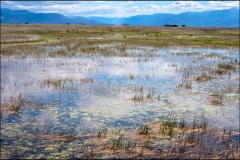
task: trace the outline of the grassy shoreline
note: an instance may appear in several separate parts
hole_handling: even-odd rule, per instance
[[[91,37],[114,40],[121,40],[125,42],[132,41],[151,41],[151,42],[164,40],[165,43],[172,43],[190,45],[202,45],[206,44],[211,45],[218,45],[239,46],[239,28],[224,28],[190,27],[179,27],[175,28],[163,27],[156,27],[134,26],[130,26],[126,27],[122,26],[97,26],[75,25],[50,25],[32,24],[24,25],[5,24],[1,24],[1,34],[16,34],[23,35],[30,34],[34,35],[39,36],[46,40],[59,40],[71,38],[82,38]],[[2,41],[7,41],[3,37]]]

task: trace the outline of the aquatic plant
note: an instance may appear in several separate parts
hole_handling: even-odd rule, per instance
[[[207,81],[212,79],[211,75],[209,76],[207,76],[204,72],[202,75],[197,77],[196,80],[198,82]]]
[[[177,118],[175,117],[170,117],[172,116],[168,117],[167,119],[163,120],[162,125],[165,126],[172,127],[176,127],[177,125]]]
[[[148,93],[146,98],[151,99],[152,99],[153,95],[153,93]]]
[[[11,102],[12,100],[12,104],[10,106],[10,110],[13,111],[17,114],[19,114],[20,110],[20,108],[24,105],[25,101],[26,100],[22,98],[22,94],[20,93],[17,100],[12,99]]]
[[[106,128],[104,129],[99,129],[97,137],[100,139],[102,138],[106,138],[107,136],[107,129]]]
[[[191,132],[188,136],[186,140],[186,142],[193,143],[197,142],[196,141],[196,139],[195,132]]]
[[[135,101],[139,101],[139,102],[144,100],[143,96],[141,95],[143,94],[137,94],[139,95],[135,94],[132,100]]]
[[[118,138],[113,140],[111,149],[116,150],[121,149],[123,146],[123,139],[121,135],[119,138],[118,136]]]
[[[139,133],[141,135],[148,135],[149,131],[149,126],[146,124],[144,124],[140,126]]]
[[[181,128],[185,128],[186,127],[186,123],[184,119],[180,121],[179,124],[180,129]]]

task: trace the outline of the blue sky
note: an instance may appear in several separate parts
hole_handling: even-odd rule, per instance
[[[148,15],[158,13],[172,13],[176,14],[184,12],[191,12],[196,11],[198,12],[208,10],[219,10],[226,9],[234,7],[239,7],[239,1],[1,1],[1,8],[7,8],[15,10],[26,10],[38,13],[58,13],[67,16],[81,16],[88,17],[92,16],[111,17],[127,17],[131,16],[145,14],[143,15]]]

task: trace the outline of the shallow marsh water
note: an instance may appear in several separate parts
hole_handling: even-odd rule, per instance
[[[178,120],[185,119],[187,124],[191,125],[194,118],[199,119],[204,116],[208,122],[208,127],[218,130],[225,128],[230,128],[239,133],[239,66],[233,62],[238,59],[239,53],[238,48],[215,49],[211,48],[172,47],[158,48],[147,46],[128,46],[122,50],[123,44],[102,44],[94,47],[105,51],[95,50],[89,53],[68,51],[68,46],[39,46],[42,53],[40,57],[34,55],[38,48],[29,55],[21,56],[2,56],[1,61],[1,104],[11,105],[20,98],[24,100],[24,104],[20,108],[18,113],[12,114],[7,110],[2,110],[1,121],[2,156],[6,158],[52,158],[81,157],[83,151],[76,152],[78,147],[88,142],[99,129],[118,130],[118,129],[128,131],[136,129],[142,124],[161,116],[175,116]],[[223,74],[214,74],[219,63],[231,63],[236,67],[235,72],[228,70]],[[193,80],[204,73],[211,76],[211,80],[201,81]],[[50,56],[59,51],[65,52],[67,56]],[[214,94],[222,95],[221,102],[212,98]],[[24,50],[15,52],[24,53]],[[139,96],[144,98],[138,100]]]

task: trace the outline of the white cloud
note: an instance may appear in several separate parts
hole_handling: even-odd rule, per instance
[[[140,1],[136,3],[135,1],[126,1],[122,2],[112,1],[96,1],[98,2],[92,1],[58,1],[60,2],[52,1],[30,1],[26,2],[20,1],[4,1],[0,3],[2,8],[19,9],[25,9],[33,12],[42,13],[58,13],[64,15],[68,15],[83,16],[87,17],[91,16],[114,17],[126,17],[143,14],[147,15],[151,14],[160,13],[179,13],[189,11],[197,11],[214,10],[229,9],[227,8],[238,7],[239,9],[239,1],[210,1],[204,5],[199,3],[195,1],[175,1],[168,5],[163,5],[159,2],[149,1],[150,2],[144,1]]]
[[[124,6],[122,5],[127,5],[135,3],[134,1],[125,1],[117,5]]]
[[[206,8],[205,6],[206,10],[213,10],[213,9],[217,10],[226,9],[230,8],[235,7],[239,8],[239,1],[209,1],[206,6]]]
[[[38,9],[38,7],[36,6],[26,6],[22,5],[18,5],[16,6],[20,9],[29,10],[34,9]]]
[[[191,10],[204,9],[204,6],[196,2],[192,1],[177,1],[175,2],[169,6],[167,6],[165,7],[169,10],[176,10],[178,9],[186,11],[187,10]]]
[[[153,4],[149,5],[145,8],[148,9],[155,10],[159,10],[161,8],[157,5],[151,5]]]

